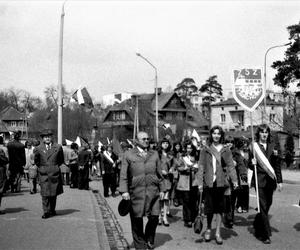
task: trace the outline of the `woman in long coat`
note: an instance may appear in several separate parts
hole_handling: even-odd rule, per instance
[[[205,241],[211,241],[211,228],[214,214],[216,218],[216,226],[215,239],[217,244],[222,244],[223,240],[220,233],[222,214],[224,211],[224,198],[225,188],[229,186],[229,179],[233,184],[234,189],[238,186],[236,172],[231,152],[229,147],[224,147],[224,132],[221,126],[215,126],[210,129],[209,139],[210,145],[202,149],[200,153],[199,170],[197,174],[199,188],[200,192],[204,187],[205,201],[204,211],[207,216],[207,229],[204,235]]]
[[[58,195],[63,193],[62,176],[61,177],[60,165],[64,162],[64,158],[63,151],[61,146],[52,142],[52,132],[46,129],[41,135],[43,142],[39,146],[35,148],[34,153],[34,161],[38,168],[38,172],[41,190],[41,195],[42,197],[44,214],[41,218],[45,219],[51,216],[56,215],[55,206],[56,208],[56,199]]]

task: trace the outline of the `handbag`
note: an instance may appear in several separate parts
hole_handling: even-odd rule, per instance
[[[196,234],[200,234],[203,228],[203,223],[202,206],[202,192],[200,192],[199,210],[197,217],[195,219],[193,227],[194,231]]]

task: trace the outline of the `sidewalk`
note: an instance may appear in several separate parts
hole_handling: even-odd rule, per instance
[[[42,206],[41,197],[39,193],[30,196],[28,183],[22,179],[22,192],[12,194],[9,192],[3,197],[1,209],[5,210],[6,214],[0,216],[0,249],[29,250],[36,249],[40,250],[57,249],[63,250],[66,249],[81,249],[92,250],[99,249],[103,250],[110,249],[107,238],[102,216],[95,197],[92,191],[74,189],[64,186],[64,193],[58,197],[57,204],[57,215],[45,220],[41,218],[42,212]]]
[[[289,184],[300,184],[300,170],[285,170],[287,169],[283,170],[282,171],[283,182]]]

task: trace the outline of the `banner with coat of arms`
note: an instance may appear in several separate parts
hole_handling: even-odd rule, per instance
[[[233,97],[242,107],[251,112],[253,112],[256,108],[261,102],[264,98],[265,94],[265,90],[262,78],[262,68],[242,68],[244,69],[233,70]]]

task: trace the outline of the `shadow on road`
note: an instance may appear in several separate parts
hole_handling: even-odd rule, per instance
[[[155,243],[156,247],[163,245],[167,242],[172,240],[173,238],[169,235],[171,234],[156,233],[155,239]]]
[[[25,207],[15,207],[13,208],[5,208],[5,213],[18,213],[24,211],[28,211],[30,210],[23,208]]]
[[[57,212],[57,215],[64,215],[71,214],[76,212],[80,212],[80,210],[74,209],[61,209],[63,210],[59,210],[55,211]]]
[[[234,220],[234,225],[239,226],[250,226],[252,224],[253,220],[251,221],[244,217],[235,215]]]
[[[294,227],[296,231],[300,231],[300,223],[296,223],[293,227]]]

